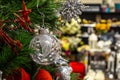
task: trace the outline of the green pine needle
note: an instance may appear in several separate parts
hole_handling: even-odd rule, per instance
[[[18,55],[17,56],[7,44],[3,43],[2,39],[0,37],[0,70],[2,70],[4,76],[11,74],[14,70],[22,67],[23,68],[29,72],[32,76],[35,72],[35,69],[42,66],[35,64],[32,60],[30,56],[31,53],[33,53],[35,52],[31,49],[29,47],[30,42],[34,35],[23,29],[19,28],[15,30],[9,30],[10,25],[14,25],[16,27],[20,27],[19,23],[15,22],[12,21],[16,19],[16,16],[12,14],[15,13],[16,13],[21,16],[21,15],[18,11],[22,9],[22,0],[0,0],[0,20],[7,21],[2,24],[6,25],[3,27],[3,29],[11,38],[15,40],[19,40],[22,43],[23,47],[21,51],[20,50]],[[39,13],[40,10],[40,12],[44,13],[45,17],[44,18],[45,25],[44,27],[51,29],[56,29],[56,25],[57,18],[55,14],[55,10],[57,10],[59,6],[57,3],[54,3],[54,0],[38,0],[40,1],[39,4],[39,12],[36,6],[37,4],[37,0],[23,0],[26,2],[27,8],[32,10],[32,11],[29,15],[30,18],[32,23],[32,26],[29,26],[33,28],[36,27],[33,25],[38,24],[41,26],[43,25],[42,18],[43,20],[43,16]],[[46,70],[48,68],[47,66]],[[53,68],[52,71],[54,71]],[[16,48],[18,49],[17,46]],[[33,65],[34,63],[34,67]]]

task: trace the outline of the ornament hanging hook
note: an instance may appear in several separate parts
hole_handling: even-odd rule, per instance
[[[40,12],[39,8],[39,4],[40,0],[37,0],[37,5],[36,6],[38,11],[41,16],[42,14],[42,27],[45,28],[44,17],[45,19],[45,14],[41,12]]]

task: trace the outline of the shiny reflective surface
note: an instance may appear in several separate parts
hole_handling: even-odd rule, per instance
[[[34,61],[39,64],[50,64],[54,63],[55,60],[60,57],[61,47],[57,39],[57,38],[52,35],[45,33],[46,34],[41,34],[36,36],[31,40],[30,44],[30,48],[32,48],[36,51],[35,52],[34,54],[31,54],[31,56],[33,60]]]

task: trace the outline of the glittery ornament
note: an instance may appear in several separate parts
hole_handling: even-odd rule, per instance
[[[31,54],[31,56],[33,60],[34,61],[39,64],[46,65],[54,63],[59,59],[61,58],[60,54],[61,52],[61,48],[60,44],[58,40],[55,36],[48,34],[46,30],[45,29],[41,29],[43,30],[40,30],[40,34],[36,36],[31,40],[30,44],[30,48],[32,48],[36,51],[35,52],[34,54]]]
[[[70,75],[72,71],[72,68],[69,66],[61,66],[56,69],[58,69],[58,73],[60,73],[60,76],[58,80],[70,80]]]
[[[83,5],[80,0],[67,0],[63,5],[60,11],[61,16],[64,21],[70,21],[73,17],[76,21],[77,20],[79,15],[81,15],[83,10],[88,7],[84,5]]]
[[[63,80],[70,80],[70,75],[72,71],[72,68],[68,66],[67,61],[68,60],[63,59],[61,55],[60,56],[61,52],[61,47],[59,42],[57,38],[54,36],[48,33],[47,30],[46,30],[42,28],[39,29],[41,30],[38,30],[40,34],[39,34],[32,39],[30,43],[30,48],[34,49],[35,50],[33,54],[31,54],[31,56],[34,62],[36,62],[38,64],[45,65],[54,64],[59,68],[57,68],[60,74],[61,74],[61,78],[63,78]]]

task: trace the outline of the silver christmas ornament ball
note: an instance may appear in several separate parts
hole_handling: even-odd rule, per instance
[[[31,47],[34,51],[35,49],[35,52],[31,54],[31,56],[34,62],[39,63],[37,64],[45,65],[52,64],[58,59],[59,59],[61,51],[61,47],[59,42],[57,38],[55,36],[48,34],[46,30],[45,29],[41,29],[43,30],[40,30],[40,34],[36,36],[31,40],[30,45],[30,49]]]

